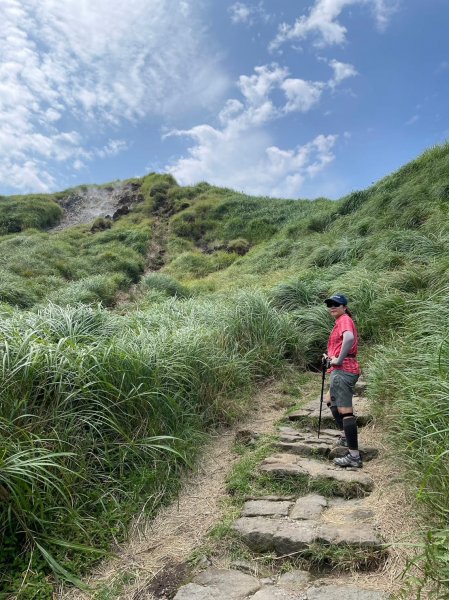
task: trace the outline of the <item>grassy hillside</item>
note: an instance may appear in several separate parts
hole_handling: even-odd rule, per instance
[[[169,176],[150,175],[138,181],[144,200],[105,230],[85,225],[54,233],[44,231],[61,217],[57,195],[0,199],[1,340],[2,346],[0,433],[4,450],[0,462],[0,543],[0,572],[7,572],[0,594],[20,589],[20,598],[51,598],[48,570],[64,578],[80,573],[107,548],[112,537],[124,537],[128,520],[146,498],[150,515],[177,490],[178,473],[199,446],[202,432],[217,422],[230,421],[243,410],[256,384],[292,362],[302,369],[315,364],[325,345],[331,324],[321,300],[336,290],[348,294],[359,328],[370,394],[403,467],[404,477],[416,492],[416,507],[429,524],[429,538],[423,541],[422,569],[437,594],[446,586],[449,500],[447,450],[449,446],[447,293],[449,288],[449,144],[431,150],[368,189],[355,192],[338,201],[253,198],[203,183],[185,189]],[[151,260],[150,246],[163,234],[166,251],[162,271],[141,276]],[[127,290],[134,283],[128,303],[113,311],[118,289]],[[113,310],[95,306],[99,301]]]

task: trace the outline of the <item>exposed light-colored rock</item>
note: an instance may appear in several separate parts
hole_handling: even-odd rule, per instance
[[[299,497],[290,513],[290,518],[301,520],[318,520],[328,504],[327,500],[323,496],[315,494],[310,494],[300,498]]]
[[[277,585],[286,589],[293,592],[297,592],[301,591],[306,587],[310,580],[311,576],[309,572],[302,570],[295,570],[288,572],[281,575],[277,583]]]
[[[264,516],[288,516],[289,511],[293,504],[292,502],[280,501],[256,500],[251,501],[247,501],[243,508],[242,515],[243,517]]]
[[[196,584],[188,584],[181,587],[174,598],[174,600],[225,600],[226,596],[221,596],[213,595],[213,590],[200,586]]]
[[[263,552],[271,550],[275,550],[279,555],[290,554],[306,549],[313,543],[323,543],[327,545],[343,545],[352,546],[357,548],[368,547],[381,550],[382,544],[377,533],[373,527],[368,524],[342,523],[344,524],[322,523],[315,520],[291,521],[276,519],[243,517],[237,520],[234,525],[234,529],[241,537],[248,547],[257,552]]]
[[[269,587],[263,589],[259,591],[253,596],[251,600],[300,600],[300,598],[297,594],[290,591],[284,588],[276,587]]]
[[[182,587],[178,592],[174,600],[240,600],[258,591],[261,587],[259,581],[254,577],[235,570],[217,569],[213,568],[202,572],[194,578],[192,583]]]
[[[233,528],[242,538],[248,546],[258,552],[263,552],[271,550],[273,547],[273,538],[279,526],[279,521],[262,517],[242,517],[233,524]]]
[[[307,590],[305,600],[388,600],[388,595],[383,592],[374,590],[366,590],[354,587],[340,586],[324,586],[320,587],[314,587]]]

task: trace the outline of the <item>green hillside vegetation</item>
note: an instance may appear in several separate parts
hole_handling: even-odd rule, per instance
[[[36,229],[44,229],[55,225],[59,220],[63,212],[60,206],[57,204],[55,196],[45,195],[31,195],[24,197],[0,197],[0,235],[20,232],[25,229],[35,228]]]
[[[348,295],[361,335],[363,364],[368,378],[370,396],[402,467],[405,482],[415,491],[417,510],[430,530],[418,559],[423,583],[431,586],[436,598],[446,597],[449,573],[447,568],[449,492],[448,313],[446,306],[449,289],[449,145],[438,146],[366,190],[354,192],[338,201],[254,198],[203,183],[182,188],[169,176],[150,175],[139,181],[144,200],[109,229],[92,233],[90,224],[55,233],[42,231],[61,217],[48,218],[57,197],[45,198],[40,218],[30,197],[17,198],[0,201],[0,210],[17,214],[21,230],[4,229],[0,238],[2,362],[0,424],[3,452],[0,456],[0,520],[7,525],[0,530],[0,572],[8,573],[0,593],[21,589],[19,598],[51,598],[48,571],[66,579],[81,573],[108,548],[112,537],[123,539],[129,519],[145,502],[149,515],[177,492],[180,469],[186,468],[199,447],[204,432],[218,423],[230,422],[245,409],[257,384],[293,363],[299,370],[316,366],[331,327],[322,299],[338,290]],[[163,221],[169,224],[164,268],[142,277],[148,245]],[[134,284],[128,305],[113,309],[117,291]]]

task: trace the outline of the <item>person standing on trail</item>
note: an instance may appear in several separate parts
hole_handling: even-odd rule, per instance
[[[327,352],[324,356],[328,360],[330,376],[330,388],[325,400],[331,411],[338,428],[342,434],[336,444],[348,448],[348,452],[345,456],[334,459],[334,463],[341,467],[362,467],[362,462],[358,446],[358,436],[356,418],[353,412],[352,398],[354,393],[354,387],[359,377],[360,368],[356,358],[358,347],[358,337],[356,327],[347,306],[348,301],[345,295],[337,293],[331,296],[324,301],[331,316],[336,320],[329,338]]]

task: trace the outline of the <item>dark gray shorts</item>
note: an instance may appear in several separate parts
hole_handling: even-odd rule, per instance
[[[340,370],[333,370],[330,376],[330,388],[331,406],[335,406],[345,408],[352,408],[352,399],[354,392],[354,387],[359,377],[359,375]]]

